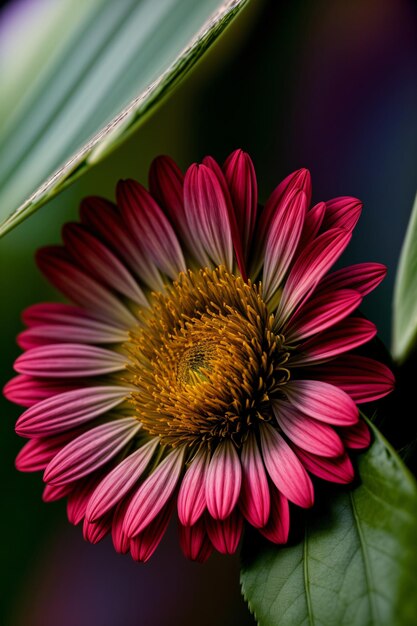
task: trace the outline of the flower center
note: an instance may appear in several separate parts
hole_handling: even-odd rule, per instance
[[[283,344],[284,338],[273,333],[273,317],[262,299],[261,286],[247,282],[220,267],[213,270],[206,269],[181,274],[178,280],[167,288],[166,292],[153,294],[150,308],[142,314],[141,325],[132,332],[128,346],[133,383],[137,389],[131,397],[137,417],[150,434],[159,436],[163,442],[174,446],[181,444],[193,446],[207,442],[211,445],[228,436],[239,446],[250,429],[255,429],[260,420],[270,420],[270,400],[288,379],[289,373],[285,366],[288,356]]]

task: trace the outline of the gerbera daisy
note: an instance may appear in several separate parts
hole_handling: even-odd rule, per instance
[[[84,537],[95,543],[111,532],[116,551],[130,552],[135,560],[146,561],[156,549],[176,508],[182,549],[187,557],[203,562],[213,550],[232,554],[237,548],[245,520],[273,542],[285,543],[289,530],[289,504],[311,508],[315,494],[311,476],[338,483],[349,483],[355,474],[347,450],[369,446],[370,436],[366,424],[360,419],[357,404],[378,399],[393,389],[393,376],[385,365],[351,351],[374,338],[376,326],[362,317],[353,315],[364,295],[376,287],[386,274],[381,264],[365,263],[327,273],[346,248],[361,211],[360,201],[344,196],[312,206],[310,173],[303,168],[287,177],[272,193],[264,207],[258,206],[256,175],[250,157],[240,150],[233,152],[221,168],[211,156],[189,167],[184,176],[170,157],[158,157],[151,166],[148,191],[133,179],[118,182],[115,204],[95,196],[81,201],[81,222],[67,224],[63,230],[64,245],[44,248],[37,254],[38,265],[49,281],[73,303],[37,303],[22,314],[27,327],[17,339],[24,352],[15,362],[16,377],[6,385],[5,396],[26,408],[15,425],[18,434],[29,439],[17,457],[16,466],[23,471],[44,470],[44,501],[67,497],[69,521],[83,524]]]

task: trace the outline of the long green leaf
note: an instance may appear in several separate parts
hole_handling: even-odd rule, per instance
[[[9,105],[10,113],[8,122],[0,132],[0,220],[0,234],[4,234],[78,177],[128,136],[192,67],[223,31],[248,0],[121,0],[95,0],[80,4],[80,0],[59,0],[74,10],[61,12],[65,19],[61,42],[28,84],[21,99]]]
[[[401,254],[397,273],[394,296],[393,341],[393,355],[400,362],[404,361],[415,346],[417,341],[417,195],[416,197]]]
[[[256,547],[249,539],[244,546],[241,580],[243,593],[261,626],[411,626],[417,622],[417,486],[399,458],[373,425],[374,442],[368,452],[359,457],[360,486],[347,492],[340,489],[325,498],[320,510],[312,510],[308,516],[303,541],[291,546],[281,547],[263,543]]]

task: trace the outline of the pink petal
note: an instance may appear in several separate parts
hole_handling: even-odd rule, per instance
[[[98,321],[93,324],[81,322],[69,325],[57,324],[39,325],[28,329],[20,333],[17,338],[17,342],[20,347],[25,350],[45,345],[64,342],[68,343],[101,344],[113,344],[122,343],[128,340],[129,336],[127,332],[120,329],[114,329],[110,326]]]
[[[276,544],[285,544],[288,539],[290,524],[290,514],[288,501],[275,487],[271,486],[271,512],[267,523],[264,527],[259,529],[259,532],[270,541]]]
[[[226,204],[232,239],[235,256],[239,270],[244,280],[248,280],[247,279],[243,248],[243,242],[241,236],[240,229],[238,225],[238,218],[235,212],[227,182],[222,170],[216,161],[210,155],[203,158],[203,165],[207,166],[215,175],[220,185]]]
[[[72,489],[72,485],[61,485],[57,486],[53,485],[45,485],[42,495],[42,500],[45,502],[49,502],[56,501],[66,496],[70,493]]]
[[[338,197],[326,202],[326,211],[322,227],[325,230],[336,228],[342,228],[346,230],[352,231],[358,222],[363,206],[362,202],[356,198],[345,196],[343,197]]]
[[[323,333],[314,337],[299,347],[300,352],[291,360],[292,364],[304,365],[327,360],[358,347],[371,340],[376,336],[377,330],[374,324],[368,320],[360,318],[351,318],[343,321]]]
[[[352,481],[354,477],[354,470],[351,461],[346,453],[338,457],[326,458],[310,453],[295,446],[293,446],[298,458],[309,472],[324,480],[337,483],[346,484]]]
[[[324,202],[320,202],[308,211],[305,218],[302,232],[299,243],[299,249],[300,251],[312,240],[316,237],[319,231],[323,221],[326,209],[326,205]]]
[[[113,544],[115,549],[118,553],[125,554],[129,551],[130,541],[124,530],[124,521],[126,513],[131,501],[132,496],[129,497],[126,497],[120,501],[115,510],[113,517],[112,527],[111,531]]]
[[[264,264],[262,281],[263,285],[263,296],[267,300],[274,294],[281,284],[286,274],[298,245],[303,227],[307,206],[307,199],[305,193],[299,190],[294,190],[294,192],[288,195],[281,204],[280,209],[272,218],[266,240]]]
[[[367,425],[364,420],[360,419],[357,424],[347,427],[342,428],[338,431],[346,447],[354,449],[361,449],[369,447],[371,440],[371,434],[369,429]]]
[[[361,295],[357,292],[353,290],[342,289],[325,293],[318,293],[301,306],[287,323],[286,327],[282,331],[288,343],[301,340],[321,332],[343,320],[355,310],[359,305],[362,299]]]
[[[174,506],[172,499],[171,501],[166,504],[160,512],[146,528],[141,533],[130,539],[130,550],[133,560],[141,562],[147,562],[155,551],[163,537],[166,531],[170,521]]]
[[[217,551],[223,554],[233,554],[236,552],[241,536],[243,528],[243,518],[238,509],[234,509],[234,511],[226,518],[222,520],[214,519],[208,515],[206,517],[206,526],[208,535],[212,544]]]
[[[91,473],[104,465],[121,451],[140,429],[140,425],[135,418],[129,417],[125,418],[119,418],[95,427],[80,435],[68,444],[54,457],[45,470],[44,477],[45,482],[52,484],[63,484],[77,480]]]
[[[168,156],[162,155],[157,157],[152,161],[149,172],[149,189],[151,194],[169,217],[177,230],[182,234],[184,229],[188,236],[187,224],[184,209],[183,192],[184,176],[177,164]]]
[[[278,423],[287,437],[299,447],[312,453],[327,457],[332,456],[338,456],[344,453],[344,447],[338,435],[332,427],[307,416],[284,401],[280,400],[272,403],[273,410]]]
[[[181,484],[178,495],[178,516],[181,523],[186,526],[194,525],[202,514],[206,507],[205,484],[205,478],[207,471],[209,459],[209,455],[206,451],[200,450],[190,464],[186,472]]]
[[[270,509],[270,495],[268,481],[259,448],[254,434],[250,434],[242,447],[241,457],[242,469],[242,487],[240,495],[239,506],[242,513],[252,526],[259,528],[265,525],[269,517]]]
[[[158,438],[153,438],[136,450],[122,461],[109,473],[105,477],[98,485],[95,490],[90,499],[86,513],[86,517],[90,522],[94,522],[117,504],[121,499],[125,497],[141,476],[147,467],[152,457],[159,442]]]
[[[133,537],[143,531],[159,513],[171,497],[176,486],[183,468],[184,452],[183,448],[177,448],[172,451],[153,471],[137,490],[133,497],[127,510],[124,522],[124,530],[129,538]]]
[[[279,491],[292,502],[302,507],[307,508],[312,506],[314,501],[314,492],[312,483],[306,472],[294,453],[276,429],[265,422],[260,429],[263,459],[267,470],[273,482]]]
[[[233,442],[226,440],[218,445],[211,459],[206,478],[206,498],[208,510],[212,517],[216,519],[224,519],[229,516],[231,512],[235,507],[240,493],[242,476],[242,472],[239,457]]]
[[[336,289],[353,289],[359,292],[362,296],[366,295],[377,287],[385,277],[388,269],[383,265],[378,263],[362,263],[354,265],[336,271],[323,278],[318,287],[318,291],[327,293],[331,290]]]
[[[294,263],[284,287],[277,315],[278,319],[284,319],[288,318],[295,308],[309,295],[324,275],[336,261],[342,253],[350,241],[351,234],[343,230],[334,229],[327,231],[309,243]]]
[[[26,472],[43,471],[51,460],[67,443],[71,435],[66,434],[60,436],[41,439],[30,439],[19,452],[15,460],[15,466],[19,471]]]
[[[224,265],[229,272],[233,271],[233,244],[227,204],[220,184],[215,174],[208,166],[193,164],[186,172],[184,183],[184,200],[185,212],[189,228],[194,235],[198,249],[198,255],[197,259],[203,266],[207,264],[207,256],[217,265]]]
[[[146,250],[142,250],[133,239],[129,228],[124,222],[115,205],[102,198],[96,197],[87,197],[82,201],[80,213],[82,222],[89,226],[93,232],[97,233],[110,249],[126,262],[127,266],[152,289],[156,291],[163,289],[163,281],[155,265],[148,257]]]
[[[296,189],[301,190],[306,194],[308,206],[311,202],[311,195],[312,191],[311,184],[311,177],[308,169],[299,169],[285,178],[274,190],[268,199],[262,212],[260,213],[256,239],[258,244],[262,249],[273,217],[283,200]]]
[[[316,367],[311,370],[312,377],[332,384],[341,388],[357,403],[371,402],[383,397],[388,394],[393,390],[395,383],[394,376],[388,367],[370,358],[354,355],[343,355],[327,364]]]
[[[258,193],[256,176],[254,167],[250,156],[245,152],[241,150],[236,150],[227,158],[223,168],[224,174],[228,185],[231,198],[236,217],[245,256],[247,258],[255,226],[257,213]]]
[[[82,268],[88,271],[97,279],[112,289],[124,295],[140,306],[147,306],[148,302],[142,290],[125,266],[109,248],[93,235],[89,231],[85,226],[77,223],[67,223],[63,229],[63,240],[68,250]]]
[[[182,271],[186,271],[185,263],[179,242],[173,229],[167,218],[155,201],[142,185],[132,179],[118,182],[116,193],[117,200],[127,224],[138,245],[146,252],[160,270],[173,279]]]
[[[25,309],[22,314],[22,320],[26,326],[31,327],[41,325],[57,323],[67,324],[86,321],[93,325],[99,321],[96,318],[83,309],[70,304],[54,302],[41,302],[30,306]]]
[[[120,327],[129,329],[137,324],[137,320],[123,304],[109,291],[75,265],[62,247],[48,247],[37,251],[37,262],[42,272],[53,285],[76,304],[94,312],[94,315],[103,320],[112,322]]]
[[[328,383],[314,380],[290,380],[285,386],[284,391],[292,405],[307,415],[321,421],[338,426],[344,426],[356,424],[358,420],[359,414],[356,405],[350,397],[341,389]]]
[[[97,544],[99,542],[111,531],[112,524],[112,520],[111,515],[100,519],[97,523],[91,523],[84,519],[83,526],[83,535],[85,540],[93,544]]]
[[[84,517],[85,515],[88,503],[100,479],[94,474],[90,479],[79,481],[69,495],[67,502],[67,515],[69,522],[74,525],[78,525]]]
[[[129,395],[131,390],[125,387],[107,385],[103,386],[89,387],[70,391],[59,394],[38,403],[27,410],[18,418],[15,430],[20,436],[31,437],[50,436],[81,425],[106,412],[123,402]]]
[[[179,523],[179,536],[181,548],[186,558],[203,564],[209,557],[213,551],[213,547],[208,537],[205,527],[204,519],[200,518],[197,523],[191,526],[185,526]]]
[[[57,378],[71,378],[97,376],[120,371],[126,368],[127,360],[126,356],[112,350],[80,344],[60,343],[30,349],[15,360],[14,368],[18,373],[40,377]]]
[[[18,375],[11,379],[4,387],[3,393],[8,400],[25,407],[30,407],[55,395],[80,388],[80,383],[64,381],[58,381],[42,380],[23,375]]]

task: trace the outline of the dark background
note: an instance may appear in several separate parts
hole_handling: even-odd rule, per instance
[[[18,352],[14,337],[21,328],[19,312],[33,302],[56,297],[36,271],[32,255],[38,246],[59,241],[61,223],[76,216],[78,202],[83,195],[99,193],[111,197],[118,178],[134,177],[146,182],[149,163],[157,153],[170,153],[183,167],[209,153],[221,161],[231,151],[239,146],[251,153],[257,170],[262,200],[286,174],[303,165],[312,171],[314,202],[338,195],[356,195],[364,201],[365,208],[344,262],[380,261],[390,269],[385,283],[364,303],[363,312],[377,324],[382,340],[390,342],[392,292],[398,257],[416,189],[417,135],[417,6],[409,0],[258,1],[254,1],[192,74],[136,135],[108,158],[0,242],[1,334],[1,385],[12,375],[12,363]],[[140,565],[114,552],[109,539],[94,547],[84,542],[80,530],[67,524],[64,503],[44,504],[41,500],[41,477],[17,473],[13,460],[22,443],[13,431],[19,409],[1,400],[0,443],[1,527],[0,624],[7,626],[242,626],[253,623],[239,594],[239,558],[213,557],[204,567],[185,561],[177,545],[175,526],[171,529],[149,564]]]

